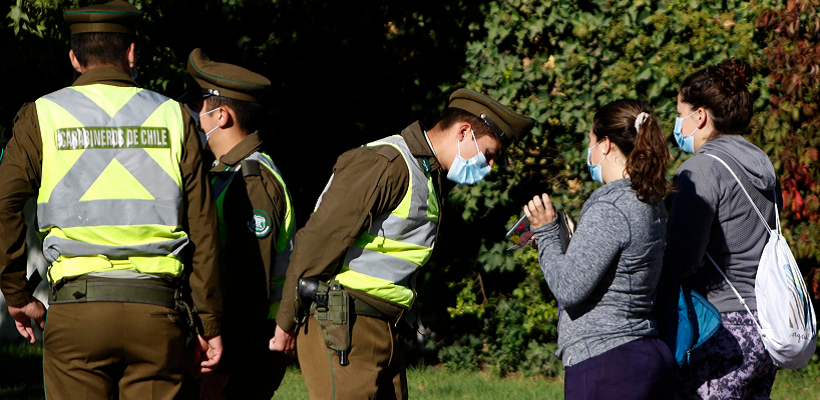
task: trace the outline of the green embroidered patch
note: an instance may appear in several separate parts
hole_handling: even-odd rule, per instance
[[[263,210],[254,209],[252,219],[248,223],[248,227],[256,236],[260,238],[264,237],[270,233],[271,229],[271,218],[268,213]]]

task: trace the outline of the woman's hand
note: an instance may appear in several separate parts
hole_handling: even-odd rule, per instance
[[[550,200],[548,195],[545,193],[540,196],[534,196],[533,200],[530,200],[524,208],[524,212],[529,221],[532,228],[536,229],[547,224],[556,218],[556,214]]]

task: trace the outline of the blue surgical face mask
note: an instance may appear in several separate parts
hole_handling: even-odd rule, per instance
[[[471,132],[477,151],[476,155],[468,160],[466,160],[460,156],[460,146],[457,140],[458,155],[455,158],[447,174],[448,179],[459,184],[466,185],[472,185],[484,179],[491,169],[490,165],[488,164],[484,155],[479,148],[474,133],[471,129]]]
[[[591,177],[595,181],[603,184],[602,173],[602,169],[601,165],[606,156],[605,152],[602,151],[603,156],[599,163],[595,165],[591,165],[591,158],[592,150],[599,145],[602,141],[602,140],[593,145],[592,147],[588,148],[587,163]]]
[[[690,118],[698,112],[696,111],[684,118],[676,117],[675,125],[673,131],[674,136],[677,143],[683,152],[691,154],[695,153],[694,144],[694,133],[699,129],[697,128],[690,133],[691,134],[686,136],[682,135],[682,124],[684,120]]]
[[[215,130],[219,128],[218,125],[206,133],[203,132],[200,123],[200,116],[208,115],[218,110],[220,108],[218,107],[214,109],[205,113],[199,114],[195,112],[191,108],[191,113],[196,123],[198,132],[200,139],[201,145],[203,149],[205,148],[210,136]]]

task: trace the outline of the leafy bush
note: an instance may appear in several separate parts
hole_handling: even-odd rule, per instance
[[[450,197],[450,209],[462,213],[461,242],[481,242],[474,264],[461,244],[442,252],[461,256],[445,264],[438,257],[432,275],[443,269],[463,271],[462,276],[485,276],[479,289],[470,278],[461,281],[456,304],[449,309],[458,324],[448,335],[453,338],[475,334],[475,323],[461,322],[471,317],[483,321],[484,350],[478,357],[501,372],[531,371],[538,367],[544,374],[555,374],[557,359],[543,356],[543,344],[555,341],[555,304],[543,282],[533,248],[508,255],[500,226],[513,224],[526,200],[543,191],[550,193],[556,207],[577,215],[583,202],[597,185],[588,178],[585,142],[595,110],[606,103],[624,97],[641,99],[654,108],[666,132],[672,132],[679,83],[691,72],[729,57],[739,57],[760,69],[749,88],[755,98],[756,122],[748,138],[771,155],[783,184],[787,211],[783,213],[784,229],[794,246],[804,272],[815,271],[820,257],[817,244],[818,178],[817,155],[818,133],[817,98],[820,73],[817,1],[789,1],[787,7],[732,0],[717,3],[668,0],[659,2],[618,0],[566,1],[511,0],[490,2],[482,29],[486,31],[485,39],[468,43],[464,85],[486,92],[539,122],[531,135],[516,147],[511,171],[496,171],[489,180],[471,188],[457,188]],[[670,136],[670,174],[688,157],[677,148]]]
[[[789,222],[785,233],[798,260],[814,260],[813,267],[810,271],[816,299],[820,294],[818,287],[817,260],[820,260],[820,227],[818,223],[820,204],[820,167],[818,163],[818,149],[820,145],[820,38],[820,0],[807,1],[789,1],[785,8],[765,9],[757,19],[756,23],[765,44],[759,64],[764,71],[768,71],[769,79],[767,87],[769,107],[755,119],[756,127],[753,131],[755,141],[771,156],[781,177],[785,206],[781,217]]]

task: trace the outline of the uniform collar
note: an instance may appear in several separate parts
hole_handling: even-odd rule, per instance
[[[405,140],[412,155],[418,159],[426,159],[430,164],[430,171],[437,186],[436,192],[439,199],[439,205],[443,203],[451,189],[455,186],[455,183],[447,179],[435,155],[433,150],[425,137],[426,130],[420,122],[416,121],[401,132],[401,135]]]
[[[228,167],[232,169],[238,164],[253,153],[257,151],[261,151],[263,142],[258,132],[254,132],[245,137],[242,141],[221,157],[219,161],[214,163],[211,169],[212,172],[219,172],[224,171]]]
[[[424,134],[425,130],[420,121],[417,121],[404,129],[401,134],[407,144],[411,154],[417,158],[426,158],[430,163],[430,171],[439,169],[440,165]]]
[[[104,84],[113,86],[130,87],[138,87],[138,84],[124,71],[120,68],[116,67],[95,67],[88,70],[75,80],[72,86],[78,86],[96,84]]]

